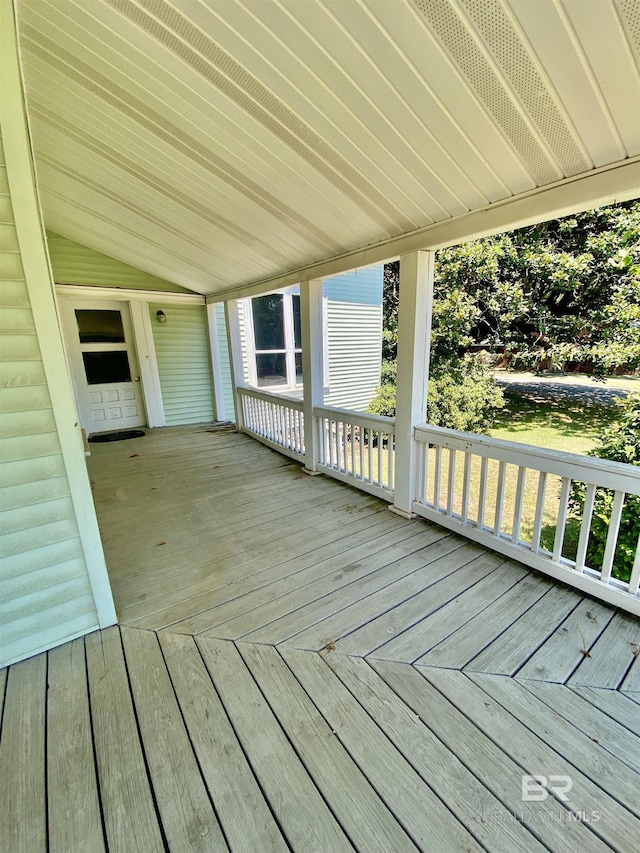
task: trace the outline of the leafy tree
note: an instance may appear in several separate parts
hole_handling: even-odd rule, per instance
[[[640,466],[640,394],[633,394],[617,403],[621,408],[621,418],[604,432],[597,447],[592,450],[589,455],[599,458]],[[640,496],[628,494],[625,498],[614,562],[614,575],[624,581],[629,581],[640,532]],[[587,564],[599,569],[602,564],[613,504],[614,492],[608,489],[597,489],[587,555]],[[586,491],[583,484],[573,483],[569,507],[581,517],[584,505]]]
[[[436,258],[429,397],[431,401],[430,422],[448,425],[467,423],[466,430],[478,431],[489,425],[492,408],[501,406],[501,396],[485,372],[464,355],[473,343],[494,351],[503,347],[513,367],[537,369],[545,364],[558,368],[576,364],[598,377],[622,367],[631,370],[640,368],[640,202],[630,202],[528,227],[495,237],[485,238],[439,251]],[[395,413],[395,363],[397,355],[397,316],[399,293],[399,262],[385,266],[385,283],[382,388],[370,410],[387,414]],[[466,418],[464,408],[471,410]]]

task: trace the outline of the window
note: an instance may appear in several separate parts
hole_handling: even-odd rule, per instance
[[[250,321],[247,325],[247,345],[250,383],[262,388],[279,387],[293,388],[302,384],[302,355],[300,298],[299,294],[289,292],[270,294],[248,300],[246,316],[250,315]]]

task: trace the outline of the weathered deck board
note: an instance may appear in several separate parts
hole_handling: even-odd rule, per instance
[[[0,850],[15,853],[44,853],[47,849],[46,762],[45,748],[47,655],[39,655],[11,667],[8,674],[2,730],[0,740]]]
[[[471,619],[415,662],[421,664],[461,669],[513,624],[552,588],[551,582],[534,574],[528,574],[501,597]],[[393,653],[393,643],[386,648]]]
[[[362,659],[336,655],[327,655],[326,660],[334,671],[360,704],[438,796],[444,800],[455,816],[487,849],[497,849],[541,852],[546,849],[519,822],[510,820],[511,815],[500,802],[424,724],[416,721],[416,715]],[[487,821],[485,816],[491,812],[496,820]]]
[[[239,648],[245,661],[283,728],[288,734],[297,752],[347,834],[360,850],[403,851],[410,853],[416,849],[406,832],[354,762],[300,685],[274,647],[244,643]]]
[[[422,656],[429,650],[442,641],[510,589],[527,575],[527,570],[509,563],[504,564],[500,558],[493,555],[485,555],[495,560],[495,569],[468,589],[443,606],[437,611],[406,630],[391,642],[382,641],[372,633],[369,625],[364,626],[339,643],[339,651],[343,654],[358,654],[378,656],[384,659],[411,662]],[[392,635],[397,633],[394,626]],[[404,625],[400,622],[400,628],[404,629]]]
[[[260,851],[264,853],[284,853],[289,849],[263,796],[192,637],[164,632],[159,638],[168,669],[198,762],[210,792],[231,851]]]
[[[481,849],[471,834],[463,827],[391,742],[381,735],[379,728],[319,656],[308,652],[283,647],[281,653],[300,682],[352,757],[366,772],[370,782],[402,823],[419,848],[443,851],[477,851]]]
[[[433,732],[493,794],[513,816],[514,820],[525,821],[525,807],[522,800],[522,768],[531,773],[541,772],[536,757],[522,747],[513,754],[507,748],[503,726],[499,720],[483,729],[475,725],[472,718],[460,710],[443,689],[437,689],[412,666],[404,663],[373,660],[369,663]],[[551,851],[595,853],[611,849],[604,842],[594,835],[588,825],[579,821],[567,820],[567,808],[556,798],[550,797],[544,803],[545,820],[532,822],[531,830]],[[490,812],[486,819],[493,820],[495,813]]]
[[[561,685],[528,680],[523,682],[518,678],[518,682],[524,685],[527,690],[547,705],[555,716],[559,715],[593,740],[592,732],[596,731],[600,733],[597,738],[598,745],[640,774],[640,738],[631,734],[624,726],[612,718],[603,719],[603,713],[577,694]]]
[[[556,774],[568,776],[572,782],[571,793],[571,807],[599,817],[599,821],[588,824],[595,833],[616,850],[633,850],[640,835],[640,821],[601,787],[578,769],[583,757],[581,752],[571,752],[571,762],[563,757],[543,740],[549,725],[549,720],[543,717],[544,723],[538,718],[534,733],[492,696],[500,689],[493,683],[489,694],[465,673],[433,668],[422,668],[424,676],[450,699],[481,731],[494,737],[499,733],[501,748],[517,761],[522,762],[525,755],[527,770],[533,774],[541,773],[541,768],[548,769],[545,775]],[[491,676],[484,674],[473,674],[474,679],[482,680],[483,686],[488,686],[490,680],[513,685],[513,680],[504,676]],[[610,758],[603,765],[608,768]],[[634,797],[637,803],[637,787]]]
[[[162,833],[157,817],[134,712],[119,632],[116,627],[90,635],[85,639],[94,740],[98,769],[101,798],[109,850],[118,853],[128,853],[133,849],[162,853],[165,849]]]
[[[559,755],[571,761],[584,775],[631,811],[640,817],[640,802],[637,795],[638,775],[620,760],[612,755],[608,756],[606,762],[602,761],[602,747],[593,738],[549,710],[548,706],[515,680],[483,673],[468,673],[470,679],[481,688],[539,738],[547,744]],[[540,719],[544,719],[544,724],[540,726]],[[640,822],[636,828],[640,832]],[[630,750],[633,745],[630,738]]]
[[[352,851],[353,847],[318,791],[264,699],[234,645],[230,642],[201,638],[198,644],[215,685],[235,726],[236,731],[254,771],[284,833],[293,848],[310,853]]]
[[[572,685],[571,690],[600,710],[612,719],[635,734],[640,737],[640,711],[627,694],[623,694],[619,692],[600,688],[583,687]]]
[[[501,635],[497,638],[466,667],[473,671],[510,675],[515,674],[539,646],[543,644],[561,622],[575,609],[582,599],[581,595],[572,589],[559,587],[551,588],[548,594],[537,602]]]
[[[631,666],[637,662],[636,650],[640,647],[640,621],[634,617],[618,612],[613,617],[590,650],[590,657],[584,657],[577,669],[568,681],[568,684],[616,689],[620,686]]]
[[[155,634],[123,627],[122,634],[131,687],[157,805],[169,846],[191,851],[224,851],[228,849],[199,771]]]
[[[614,610],[589,598],[585,598],[535,653],[518,672],[518,678],[526,678],[550,682],[565,683],[583,659],[583,650],[588,651],[614,615]]]
[[[89,853],[99,853],[105,849],[98,791],[89,705],[84,640],[78,639],[49,652],[47,708],[47,767],[48,831],[50,853],[66,853],[77,850],[85,850]]]

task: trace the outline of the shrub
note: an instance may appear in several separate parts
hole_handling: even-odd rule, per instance
[[[496,410],[504,406],[503,393],[488,373],[473,357],[468,355],[460,359],[452,359],[439,363],[431,375],[429,382],[427,406],[427,419],[429,423],[463,431],[480,432],[488,427]],[[371,413],[394,417],[396,408],[396,389],[394,384],[387,382],[378,389],[378,393],[368,408]]]
[[[640,466],[640,394],[634,394],[619,402],[621,409],[621,418],[603,433],[598,446],[591,451],[589,455],[599,458]],[[640,531],[640,496],[627,495],[624,502],[617,545],[615,554],[613,575],[620,580],[629,581]],[[587,555],[587,563],[596,569],[602,566],[614,494],[611,489],[597,489]],[[585,499],[585,486],[577,482],[572,487],[570,507],[581,515]]]

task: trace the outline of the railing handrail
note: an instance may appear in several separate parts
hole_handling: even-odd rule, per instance
[[[389,417],[372,414],[355,410],[329,406],[317,406],[313,408],[313,413],[316,418],[330,418],[348,422],[352,424],[375,430],[380,430],[390,434],[395,434],[395,419]]]
[[[498,460],[539,471],[543,471],[580,482],[589,482],[602,487],[622,491],[628,494],[640,495],[640,467],[597,458],[518,443],[426,424],[415,426],[415,439],[427,443],[436,443],[444,447]]]
[[[280,405],[285,405],[294,410],[303,412],[303,401],[297,398],[266,391],[254,389],[247,386],[238,386],[237,391],[242,396],[252,397],[256,399],[260,399]]]

